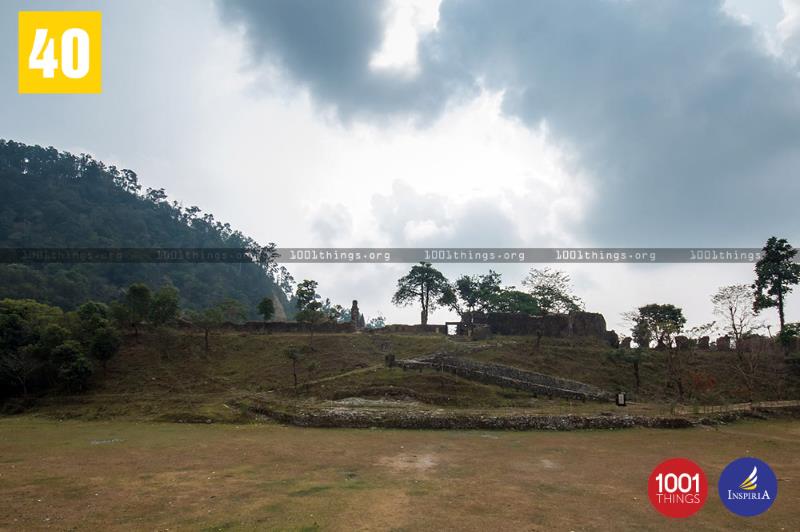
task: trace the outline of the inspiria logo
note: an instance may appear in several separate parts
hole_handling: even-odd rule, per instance
[[[759,459],[748,457],[733,460],[723,471],[718,484],[719,495],[724,505],[733,513],[743,516],[754,516],[765,512],[773,503],[777,495],[777,479],[769,465]]]

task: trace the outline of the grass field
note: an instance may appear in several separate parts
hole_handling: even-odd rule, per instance
[[[618,431],[534,432],[423,431],[304,429],[268,424],[229,424],[197,425],[158,423],[58,421],[24,417],[0,418],[0,529],[111,530],[173,530],[177,529],[244,530],[729,530],[733,529],[796,530],[800,519],[800,423],[793,421],[746,421],[729,426],[675,430],[633,429]],[[667,520],[650,507],[646,492],[647,476],[657,463],[672,456],[685,456],[701,464],[709,478],[709,500],[697,515],[682,521]],[[727,513],[717,497],[715,484],[723,467],[734,458],[750,454],[768,462],[780,477],[777,501],[767,513],[749,520]]]

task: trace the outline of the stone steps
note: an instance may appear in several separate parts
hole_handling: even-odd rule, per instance
[[[467,379],[489,384],[528,391],[536,395],[583,400],[610,401],[613,396],[609,393],[594,386],[577,381],[570,380],[493,363],[485,363],[444,353],[438,353],[427,356],[397,361],[396,365],[408,370],[428,368],[448,372]]]

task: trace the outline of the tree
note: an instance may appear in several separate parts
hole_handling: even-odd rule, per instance
[[[753,295],[750,287],[744,284],[720,287],[711,299],[714,310],[714,314],[721,318],[724,331],[733,337],[736,345],[737,352],[741,351],[742,339],[760,329],[762,325],[756,321],[757,314],[753,309]]]
[[[19,385],[24,396],[28,396],[28,383],[32,376],[41,368],[42,364],[34,355],[32,349],[20,349],[13,352],[3,354],[0,358],[0,375],[4,375],[8,379]]]
[[[529,293],[538,303],[539,308],[543,314],[560,313],[566,313],[583,310],[584,305],[581,299],[573,294],[570,277],[564,272],[547,268],[542,269],[531,269],[528,275],[522,282],[523,286],[527,287]]]
[[[298,311],[302,311],[306,309],[308,305],[320,299],[320,297],[317,293],[318,282],[306,279],[297,285],[295,296],[297,309]]]
[[[635,370],[638,374],[638,365],[641,357],[649,349],[651,342],[655,340],[657,349],[666,349],[666,364],[665,387],[669,388],[673,383],[677,386],[679,397],[683,397],[684,386],[683,385],[681,360],[675,357],[683,356],[675,350],[670,349],[673,335],[681,332],[686,322],[681,309],[671,304],[649,304],[639,308],[635,311],[624,314],[624,317],[633,323],[631,330],[633,337],[641,351],[635,363]]]
[[[78,311],[69,314],[68,319],[60,309],[30,300],[2,299],[0,303],[0,396],[4,396],[16,388],[26,396],[33,382],[43,387],[59,383],[70,389],[82,390],[91,372],[91,365],[83,357],[83,351],[78,339],[93,331],[87,323],[100,323],[103,318],[99,316],[105,306],[94,304],[83,305]],[[69,320],[70,329],[64,327]],[[82,324],[80,314],[84,320]]]
[[[149,317],[152,295],[150,289],[145,285],[141,283],[137,283],[131,285],[125,294],[124,300],[128,313],[128,318],[136,336],[138,339],[139,325]]]
[[[293,382],[293,386],[296,394],[297,392],[298,381],[297,374],[297,364],[301,357],[302,353],[301,349],[293,346],[289,346],[283,354],[291,361],[292,366]]]
[[[286,268],[284,265],[279,268],[279,272],[277,282],[278,287],[283,291],[287,298],[291,298],[293,294],[294,290],[295,282],[293,277]]]
[[[225,315],[221,305],[217,305],[200,311],[191,311],[188,317],[191,322],[202,329],[204,333],[204,344],[205,352],[208,353],[210,348],[209,339],[211,329],[221,326],[225,320]]]
[[[778,336],[779,340],[784,347],[787,355],[788,355],[792,346],[797,346],[795,340],[800,337],[800,323],[786,323],[784,329]]]
[[[646,348],[639,347],[632,349],[615,349],[611,354],[612,357],[618,359],[623,362],[631,364],[632,371],[634,376],[635,392],[640,391],[641,384],[640,365],[647,357],[649,352]]]
[[[116,329],[109,325],[96,329],[90,342],[89,351],[90,356],[101,362],[104,373],[106,370],[107,362],[116,355],[121,346],[121,340]]]
[[[773,236],[768,239],[762,251],[762,255],[755,267],[756,279],[752,287],[755,297],[753,308],[755,312],[772,307],[777,307],[781,331],[785,325],[784,305],[786,295],[792,291],[792,286],[800,283],[800,265],[793,260],[798,252],[784,239],[778,239]]]
[[[318,283],[312,280],[305,280],[298,284],[295,296],[297,303],[298,312],[294,318],[299,322],[308,323],[310,332],[309,343],[309,348],[313,347],[313,337],[315,329],[317,325],[331,319],[331,314],[327,313],[323,308],[323,303],[319,301],[320,297],[316,291]],[[330,310],[330,301],[326,300],[327,306]]]
[[[340,323],[347,323],[352,321],[351,314],[351,309],[343,308],[337,320]]]
[[[221,312],[223,320],[223,322],[237,323],[241,323],[246,320],[247,314],[245,307],[240,301],[231,298],[227,298],[220,302],[217,306]]]
[[[418,302],[421,306],[421,324],[426,326],[429,314],[434,311],[437,305],[442,304],[442,298],[447,296],[450,291],[449,283],[442,273],[432,267],[431,263],[422,262],[418,265],[413,266],[408,274],[398,280],[398,288],[392,299],[393,304],[400,306],[407,306]]]
[[[541,315],[541,310],[535,297],[525,292],[514,290],[512,286],[510,289],[505,289],[494,296],[494,307],[497,312],[501,312],[525,314],[533,316]]]
[[[81,305],[76,312],[78,318],[79,328],[78,334],[91,337],[96,329],[106,326],[109,322],[110,311],[107,305],[93,301],[89,301]]]
[[[370,319],[366,325],[366,329],[372,330],[376,329],[380,329],[385,327],[385,318],[382,314],[378,314],[377,316]]]
[[[262,299],[259,303],[257,308],[260,315],[261,314],[264,321],[270,321],[274,315],[275,311],[274,305],[273,301],[271,297],[267,296]]]
[[[673,336],[681,331],[686,322],[681,309],[671,304],[650,304],[641,307],[633,313],[633,324],[632,333],[634,338],[641,347],[649,347],[649,343],[654,340],[657,342],[657,349],[671,346]]]
[[[87,383],[93,372],[91,363],[85,356],[79,343],[73,340],[68,340],[54,349],[52,353],[52,357],[58,369],[58,374],[59,380],[69,391],[83,391],[86,387]]]
[[[175,287],[167,285],[160,288],[153,296],[150,304],[149,315],[150,322],[154,325],[159,326],[165,325],[175,321],[179,315],[180,311],[179,302],[179,292]]]

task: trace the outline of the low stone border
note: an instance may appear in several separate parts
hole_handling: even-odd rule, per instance
[[[473,413],[422,411],[394,412],[361,410],[338,408],[328,409],[285,411],[264,405],[256,407],[249,407],[251,411],[282,423],[302,427],[333,428],[372,428],[417,429],[478,430],[538,430],[561,431],[587,429],[619,429],[636,427],[659,428],[689,428],[696,424],[689,419],[682,417],[616,416],[547,415],[523,414],[494,415]]]

